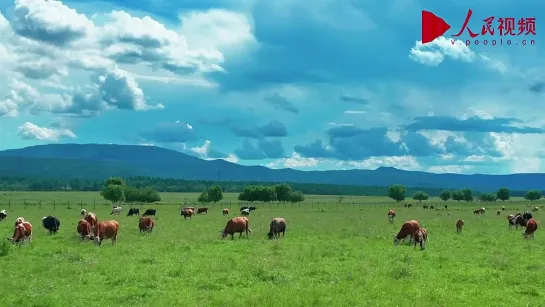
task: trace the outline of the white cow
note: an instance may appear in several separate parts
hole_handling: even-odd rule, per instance
[[[118,206],[114,207],[113,208],[111,214],[111,215],[114,214],[119,214],[123,211],[122,207]]]
[[[250,213],[250,211],[247,207],[245,210],[244,208],[241,212],[242,215],[244,215],[248,216]]]

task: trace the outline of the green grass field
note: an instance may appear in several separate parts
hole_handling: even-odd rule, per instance
[[[0,262],[2,269],[0,284],[1,306],[273,306],[469,306],[545,306],[545,241],[540,228],[533,239],[524,240],[520,230],[508,230],[506,214],[526,209],[525,201],[509,201],[504,204],[509,210],[497,216],[495,212],[503,203],[485,204],[489,211],[483,216],[474,216],[472,210],[482,204],[460,204],[448,202],[449,210],[427,210],[417,207],[407,209],[398,204],[395,224],[388,223],[386,213],[395,204],[385,198],[356,198],[367,205],[337,204],[335,196],[309,196],[305,202],[296,206],[269,204],[261,205],[249,216],[252,233],[249,238],[220,240],[219,232],[225,225],[228,218],[221,215],[222,203],[211,205],[209,214],[184,220],[179,211],[180,203],[197,195],[161,193],[166,204],[151,206],[157,208],[156,227],[151,234],[138,234],[137,217],[126,217],[126,210],[119,216],[109,216],[110,208],[93,193],[29,193],[25,195],[3,195],[0,199],[0,209],[5,209],[8,201],[13,201],[7,221],[0,222],[0,232],[6,237],[11,236],[15,217],[22,216],[34,225],[33,242],[17,248],[4,239],[0,241]],[[100,248],[89,242],[80,243],[75,230],[79,217],[80,202],[97,213],[99,220],[116,219],[121,225],[118,244],[114,246],[107,240]],[[393,238],[403,222],[410,219],[417,219],[429,232],[429,241],[425,252],[407,245],[393,246]],[[285,238],[269,241],[266,237],[270,220],[278,216],[286,218],[288,225]],[[61,232],[55,236],[48,235],[41,225],[41,217],[52,214],[61,220]],[[456,234],[455,221],[464,218],[466,225],[462,234]],[[42,205],[20,205],[14,197],[24,198],[30,203],[42,200]],[[52,202],[64,203],[67,199],[75,204],[69,209],[62,204],[53,208]],[[235,216],[237,205],[233,203],[231,217]],[[93,197],[97,200],[96,210],[92,208]],[[542,213],[534,213],[538,222]]]

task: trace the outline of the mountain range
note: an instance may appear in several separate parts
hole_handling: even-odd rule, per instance
[[[480,192],[493,191],[506,186],[512,190],[545,189],[545,174],[533,173],[498,175],[476,174],[472,175],[458,174],[439,174],[416,171],[407,171],[389,167],[381,167],[375,170],[353,170],[305,171],[290,169],[271,169],[261,166],[245,166],[221,160],[204,160],[176,151],[154,146],[99,144],[47,144],[0,151],[0,176],[9,177],[13,176],[52,179],[104,179],[111,176],[146,176],[193,180],[251,181],[313,183],[326,184],[376,186],[386,186],[392,184],[400,184],[410,187],[421,187],[455,189],[469,188]]]

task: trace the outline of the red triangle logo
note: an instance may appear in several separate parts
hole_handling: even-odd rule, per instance
[[[442,35],[452,27],[442,19],[431,12],[422,10],[422,36],[421,36],[423,44],[431,42],[436,38]]]

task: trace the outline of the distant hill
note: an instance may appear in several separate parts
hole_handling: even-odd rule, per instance
[[[545,189],[545,174],[482,175],[438,174],[423,172],[401,170],[389,167],[382,167],[375,170],[302,171],[290,169],[271,169],[260,166],[244,166],[221,160],[204,160],[172,150],[151,146],[96,144],[50,144],[0,151],[0,176],[70,179],[103,179],[110,176],[146,176],[193,180],[215,180],[232,181],[285,182],[327,184],[377,186],[386,186],[392,184],[400,184],[410,187],[423,187],[456,189],[469,188],[479,191],[494,191],[501,187],[507,187],[513,190]]]

